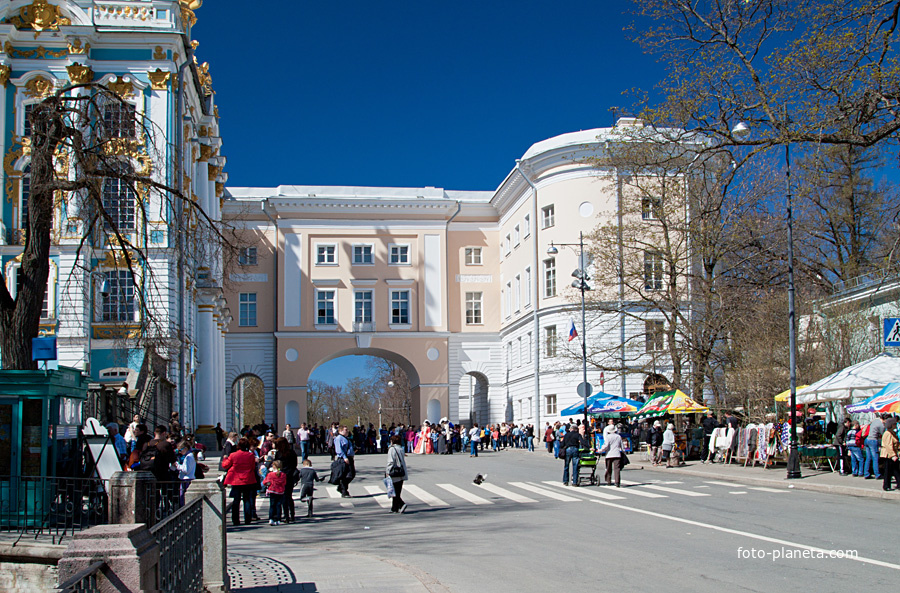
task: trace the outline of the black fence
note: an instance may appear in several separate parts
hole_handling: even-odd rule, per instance
[[[175,513],[150,529],[160,547],[160,553],[158,573],[159,590],[163,593],[201,593],[203,589],[203,500],[199,499],[179,509]]]
[[[75,575],[64,583],[61,583],[58,588],[58,593],[99,593],[100,589],[98,583],[98,575],[108,568],[105,562],[99,561],[92,564],[88,567]]]
[[[96,525],[107,524],[109,513],[108,481],[94,478],[76,478],[0,476],[0,532],[11,532],[36,539],[42,536],[49,536],[54,544],[58,544],[75,533]]]

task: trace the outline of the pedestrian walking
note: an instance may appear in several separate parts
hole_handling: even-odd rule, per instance
[[[585,435],[585,430],[584,426],[579,426],[577,432],[573,424],[561,442],[561,454],[563,454],[564,463],[563,484],[569,486],[570,470],[570,464],[572,467],[572,485],[577,487],[578,483],[579,466],[578,468],[579,450],[583,447],[588,448],[589,444]]]
[[[673,467],[672,463],[673,461],[673,451],[676,445],[674,430],[674,424],[668,422],[666,429],[663,433],[662,447],[662,458],[666,463],[666,467],[669,468]]]
[[[605,481],[608,486],[615,484],[616,487],[620,487],[620,474],[622,467],[621,463],[623,452],[623,441],[617,429],[614,426],[611,432],[604,431],[604,444],[599,451],[600,454],[606,454],[605,460],[606,470],[604,476]]]
[[[250,442],[246,437],[240,439],[236,445],[236,450],[223,460],[223,469],[227,470],[224,483],[232,488],[230,495],[233,499],[232,510],[232,522],[235,526],[240,525],[240,512],[241,504],[243,500],[244,523],[250,525],[255,514],[254,501],[254,494],[258,487],[257,466],[256,457],[250,451]]]
[[[346,466],[342,476],[337,486],[343,498],[351,498],[348,488],[350,483],[356,475],[354,458],[355,454],[353,445],[349,438],[349,430],[347,426],[340,426],[337,435],[334,440],[335,457],[341,460]]]
[[[879,465],[879,448],[881,445],[884,432],[884,424],[881,418],[876,415],[872,422],[868,425],[868,432],[865,441],[865,447],[866,455],[864,469],[865,479],[881,479],[882,476]]]
[[[857,445],[856,438],[860,428],[859,422],[855,421],[851,423],[851,427],[846,436],[846,445],[849,452],[851,465],[851,472],[854,477],[862,477],[864,464],[863,459],[863,452],[861,447]]]
[[[293,490],[296,485],[299,478],[298,463],[298,457],[292,446],[284,437],[275,440],[275,459],[281,463],[281,469],[285,476],[286,480],[284,491],[284,495],[282,499],[283,511],[282,515],[285,523],[292,523],[295,519],[295,507],[293,497]]]
[[[884,432],[882,438],[880,456],[885,459],[885,466],[883,474],[883,490],[888,491],[892,490],[891,484],[892,478],[896,481],[897,489],[900,489],[900,456],[900,442],[895,432],[896,424],[896,418],[891,417],[884,421]]]
[[[216,439],[217,443],[217,450],[221,451],[223,447],[223,442],[225,439],[225,432],[221,426],[221,423],[217,423],[214,429]]]
[[[470,445],[470,457],[478,457],[478,448],[481,441],[481,432],[482,432],[477,423],[474,423],[473,428],[469,431]]]
[[[285,494],[286,482],[286,477],[282,469],[282,462],[275,460],[262,483],[265,488],[270,501],[269,516],[269,525],[281,525],[282,500]]]
[[[391,480],[394,490],[394,496],[392,500],[391,512],[403,514],[406,510],[407,506],[403,501],[401,495],[404,481],[408,479],[407,467],[405,461],[405,455],[400,435],[392,435],[390,438],[391,445],[388,449],[387,462],[385,476]]]

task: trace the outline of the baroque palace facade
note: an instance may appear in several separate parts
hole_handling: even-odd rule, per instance
[[[168,187],[178,187],[215,220],[220,216],[225,179],[218,129],[218,116],[207,65],[196,62],[190,31],[202,0],[159,1],[11,0],[0,6],[0,104],[3,108],[0,126],[3,166],[0,248],[4,277],[13,296],[23,248],[30,183],[31,129],[27,115],[36,103],[67,85],[93,83],[116,93],[123,101],[108,104],[101,116],[114,137],[110,157]],[[181,227],[171,196],[140,193],[127,184],[108,178],[102,184],[103,205],[139,252],[135,267],[123,267],[121,254],[100,231],[85,229],[85,213],[79,211],[78,195],[60,195],[55,208],[50,273],[41,326],[42,334],[57,336],[59,365],[83,369],[96,382],[90,411],[103,419],[120,418],[136,410],[155,423],[167,419],[170,410],[180,411],[187,425],[210,425],[227,415],[228,388],[224,382],[224,332],[229,318],[221,285],[222,269],[220,253],[199,258],[177,230]],[[123,112],[132,114],[139,127],[108,127]],[[136,293],[147,300],[149,316],[141,311]],[[84,87],[66,91],[67,97],[90,92]],[[158,130],[154,138],[142,130]]]
[[[452,421],[485,423],[509,420],[535,424],[558,419],[561,410],[581,400],[575,391],[582,378],[581,360],[566,356],[569,320],[581,316],[569,286],[571,269],[580,268],[578,251],[562,248],[548,255],[550,244],[571,244],[603,222],[616,220],[623,198],[622,177],[607,155],[608,141],[622,141],[621,126],[641,126],[637,119],[620,119],[614,127],[566,134],[539,142],[527,151],[495,191],[451,191],[433,187],[413,188],[283,186],[271,188],[226,188],[224,218],[236,225],[247,243],[239,269],[230,273],[226,297],[234,316],[226,338],[227,384],[251,377],[263,385],[266,419],[294,425],[305,419],[308,379],[319,364],[346,355],[376,355],[398,363],[411,380],[413,423],[449,417]],[[620,372],[589,372],[588,381],[605,392],[634,397],[671,371],[663,354],[654,353],[654,373],[635,372],[637,365],[620,364]],[[587,332],[590,345],[604,340],[612,352],[645,332],[645,324],[616,314],[593,315]]]

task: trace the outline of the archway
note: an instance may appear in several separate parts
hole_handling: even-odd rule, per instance
[[[489,421],[489,403],[488,398],[489,382],[486,376],[481,372],[467,372],[460,380],[458,389],[459,397],[459,420],[471,426],[475,423],[482,425]]]
[[[646,398],[651,397],[654,393],[671,390],[671,385],[665,377],[659,374],[654,373],[648,375],[643,384],[643,393]]]
[[[265,422],[265,396],[264,383],[257,375],[246,374],[238,377],[232,385],[232,394],[233,426],[238,430],[247,425],[252,426]]]

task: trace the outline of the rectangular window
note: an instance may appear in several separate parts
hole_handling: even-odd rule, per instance
[[[648,291],[661,290],[663,287],[663,267],[662,254],[654,251],[644,251],[644,288]]]
[[[531,305],[532,280],[531,275],[531,268],[529,267],[525,269],[524,303],[526,308]]]
[[[50,318],[49,302],[49,279],[48,282],[48,286],[45,290],[41,313],[41,318],[42,320]],[[15,279],[16,283],[14,297],[18,297],[21,291],[23,280],[24,282],[24,276],[21,272],[20,266],[15,268]]]
[[[117,101],[111,101],[102,107],[103,121],[102,136],[105,138],[136,138],[136,110],[135,106]]]
[[[35,106],[34,102],[29,104],[23,104],[23,137],[30,137],[32,134],[32,125],[30,115],[33,111]]]
[[[354,322],[358,324],[370,324],[373,320],[373,291],[369,290],[357,290],[354,294]]]
[[[545,352],[545,356],[548,358],[553,358],[557,356],[557,330],[556,326],[548,326],[544,328]]]
[[[409,311],[410,303],[410,290],[395,290],[391,292],[391,324],[406,325],[410,324],[410,315]]]
[[[521,226],[517,225],[514,227],[513,236],[513,240],[514,246],[518,247],[520,243],[521,239],[520,238],[520,227]]]
[[[547,415],[557,415],[557,397],[555,394],[545,395],[545,409]]]
[[[647,320],[645,323],[645,352],[658,352],[664,350],[664,340],[665,334],[664,321],[658,320]]]
[[[511,252],[511,237],[508,233],[505,237],[504,242],[504,253],[508,256]]]
[[[407,265],[410,263],[409,254],[410,245],[391,244],[390,247],[390,264],[395,265]]]
[[[542,228],[547,229],[545,228],[553,227],[555,223],[555,210],[554,205],[548,205],[542,209]]]
[[[506,345],[507,355],[507,368],[512,370],[513,366],[513,353],[512,342],[508,342]]]
[[[353,265],[366,265],[373,264],[373,245],[353,245]]]
[[[466,247],[465,250],[465,261],[466,265],[482,265],[482,247]]]
[[[135,227],[135,209],[136,203],[134,190],[131,183],[127,180],[115,177],[108,177],[103,179],[102,192],[102,206],[109,218],[104,218],[104,226],[107,230],[116,229],[120,231],[133,231]],[[130,165],[122,163],[117,167],[122,175],[130,175],[133,171]]]
[[[256,266],[258,262],[257,255],[257,247],[247,247],[241,249],[239,257],[239,265],[244,266]]]
[[[516,360],[516,367],[520,366],[524,363],[523,348],[523,341],[522,337],[518,337],[516,341],[517,343],[515,349],[514,356]]]
[[[316,265],[337,265],[337,252],[335,244],[320,244],[316,246]]]
[[[336,291],[332,290],[316,290],[316,325],[333,325],[336,323],[335,316],[335,301]]]
[[[520,275],[516,275],[515,280],[514,295],[515,311],[519,312],[521,308],[521,279]]]
[[[544,260],[544,296],[548,298],[556,296],[556,277],[555,258]]]
[[[532,340],[533,336],[531,332],[529,332],[526,337],[526,345],[524,358],[526,364],[531,364]]]
[[[257,293],[239,293],[239,326],[246,327],[257,326]]]
[[[523,222],[523,238],[529,238],[531,231],[531,226],[530,215],[525,215]]]
[[[466,292],[466,325],[481,325],[483,322],[482,314],[483,306],[483,293],[479,291],[477,292]]]
[[[506,317],[511,316],[512,312],[512,286],[510,282],[506,283],[505,298],[505,309]]]
[[[101,296],[101,322],[130,322],[135,321],[135,290],[132,272],[127,270],[106,271],[104,275],[108,283],[108,293]]]
[[[649,196],[642,199],[642,219],[647,220],[657,220],[661,218],[662,212],[662,201],[661,197],[655,196]]]

